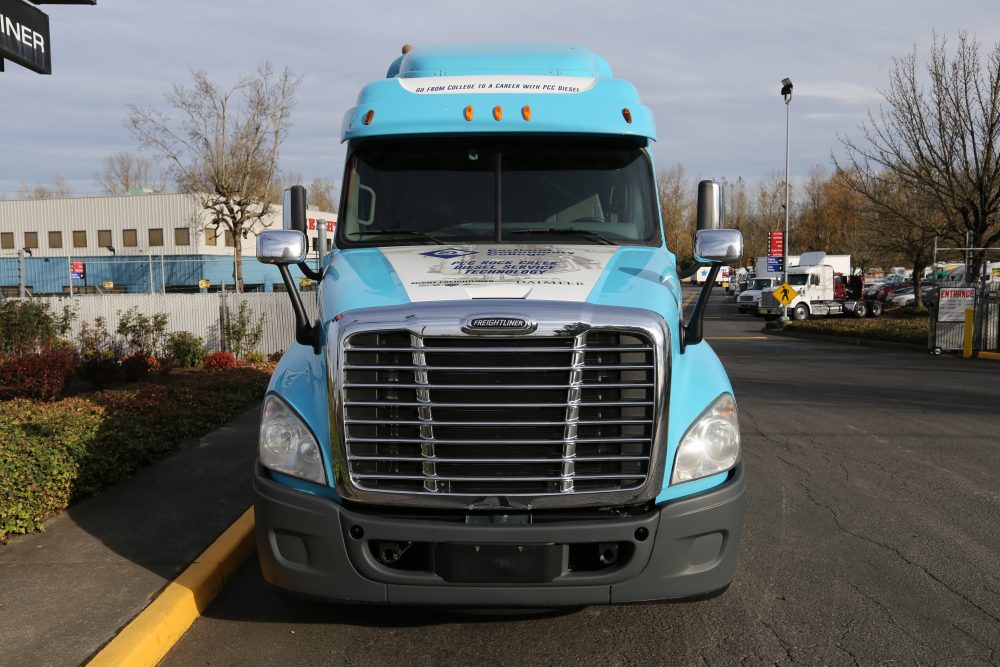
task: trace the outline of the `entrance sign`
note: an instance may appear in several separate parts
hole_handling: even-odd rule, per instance
[[[941,288],[939,296],[938,317],[938,322],[964,322],[966,309],[974,307],[975,288]]]
[[[85,279],[85,262],[76,260],[71,262],[71,272],[72,278],[77,279]]]
[[[783,272],[783,257],[779,256],[775,257],[767,257],[766,261],[767,273],[778,273]]]
[[[22,0],[0,0],[0,59],[8,59],[40,74],[51,74],[51,52],[49,34],[49,16]]]

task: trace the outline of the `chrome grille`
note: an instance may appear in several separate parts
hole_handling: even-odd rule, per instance
[[[352,334],[345,340],[343,365],[344,417],[347,466],[352,484],[360,490],[412,494],[479,496],[533,496],[628,491],[642,487],[650,473],[656,393],[654,345],[646,334],[612,329],[592,329],[574,336],[528,337],[421,336],[405,330],[370,331]]]

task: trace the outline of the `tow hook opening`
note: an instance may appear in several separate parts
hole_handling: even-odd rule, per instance
[[[601,565],[606,566],[604,567],[610,566],[617,562],[619,553],[619,545],[616,543],[602,543],[598,545],[598,559]]]
[[[375,554],[378,561],[385,565],[392,565],[398,562],[406,551],[411,546],[410,542],[403,543],[399,542],[380,541],[375,543]]]

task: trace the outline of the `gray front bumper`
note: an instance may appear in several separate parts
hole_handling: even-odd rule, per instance
[[[258,463],[254,477],[256,530],[261,569],[266,580],[276,587],[307,596],[338,602],[517,607],[597,604],[685,598],[713,592],[728,586],[735,572],[743,523],[746,484],[742,463],[724,485],[698,495],[673,501],[640,516],[607,520],[571,520],[524,525],[468,524],[456,521],[399,518],[352,511],[329,499],[298,491],[272,481]],[[529,544],[630,543],[632,552],[627,561],[604,570],[566,573],[549,582],[538,584],[450,584],[431,572],[398,570],[378,563],[366,543],[379,540],[404,542]],[[352,538],[351,528],[364,533],[361,539]]]

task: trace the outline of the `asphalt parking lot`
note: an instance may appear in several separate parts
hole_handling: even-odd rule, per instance
[[[412,664],[876,664],[995,664],[1000,657],[1000,440],[1000,364],[896,350],[765,336],[757,319],[736,313],[732,301],[717,293],[708,312],[706,332],[730,374],[739,401],[743,448],[749,476],[749,501],[739,569],[733,585],[723,596],[702,602],[593,607],[538,614],[495,616],[426,609],[334,606],[289,598],[266,587],[253,557],[163,661],[165,665],[220,664],[373,664],[405,661]]]

